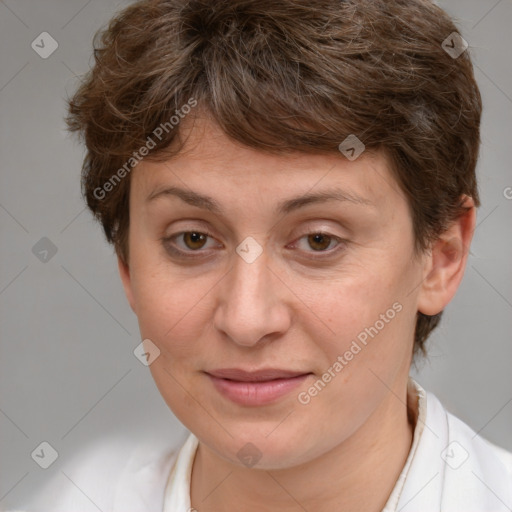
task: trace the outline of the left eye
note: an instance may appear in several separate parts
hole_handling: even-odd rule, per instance
[[[333,236],[326,233],[319,232],[317,233],[311,233],[303,236],[298,240],[305,240],[309,247],[313,248],[313,252],[325,252],[330,247],[332,242],[336,242],[337,246],[342,241],[337,237]]]

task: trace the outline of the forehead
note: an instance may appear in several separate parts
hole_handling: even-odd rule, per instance
[[[179,135],[183,144],[178,153],[163,161],[142,160],[132,172],[131,201],[147,204],[150,198],[170,187],[190,191],[191,198],[195,193],[204,197],[217,196],[220,202],[241,201],[258,201],[271,199],[279,202],[281,213],[286,213],[286,207],[293,206],[289,198],[307,194],[336,194],[344,196],[353,203],[378,205],[383,202],[399,201],[404,199],[383,152],[365,152],[354,161],[350,161],[338,151],[328,154],[308,154],[301,152],[291,152],[287,154],[275,154],[244,146],[228,137],[217,124],[206,118],[195,118],[192,124],[185,119]]]

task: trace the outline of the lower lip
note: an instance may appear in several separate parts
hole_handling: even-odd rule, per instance
[[[246,382],[236,381],[215,377],[208,374],[215,387],[223,396],[240,405],[251,406],[256,406],[268,404],[276,401],[298,387],[310,374],[301,375],[296,377],[259,382]]]

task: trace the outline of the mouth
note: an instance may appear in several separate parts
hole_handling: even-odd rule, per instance
[[[206,373],[216,390],[224,397],[239,405],[248,406],[260,406],[275,402],[287,395],[313,374],[309,372],[275,369],[265,369],[254,371],[250,371],[234,368],[209,371]]]

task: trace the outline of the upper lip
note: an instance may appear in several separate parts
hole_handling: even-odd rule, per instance
[[[227,368],[215,370],[205,372],[215,377],[244,382],[257,382],[266,381],[283,378],[291,378],[310,373],[310,372],[268,368],[252,371],[248,371],[236,368]]]

